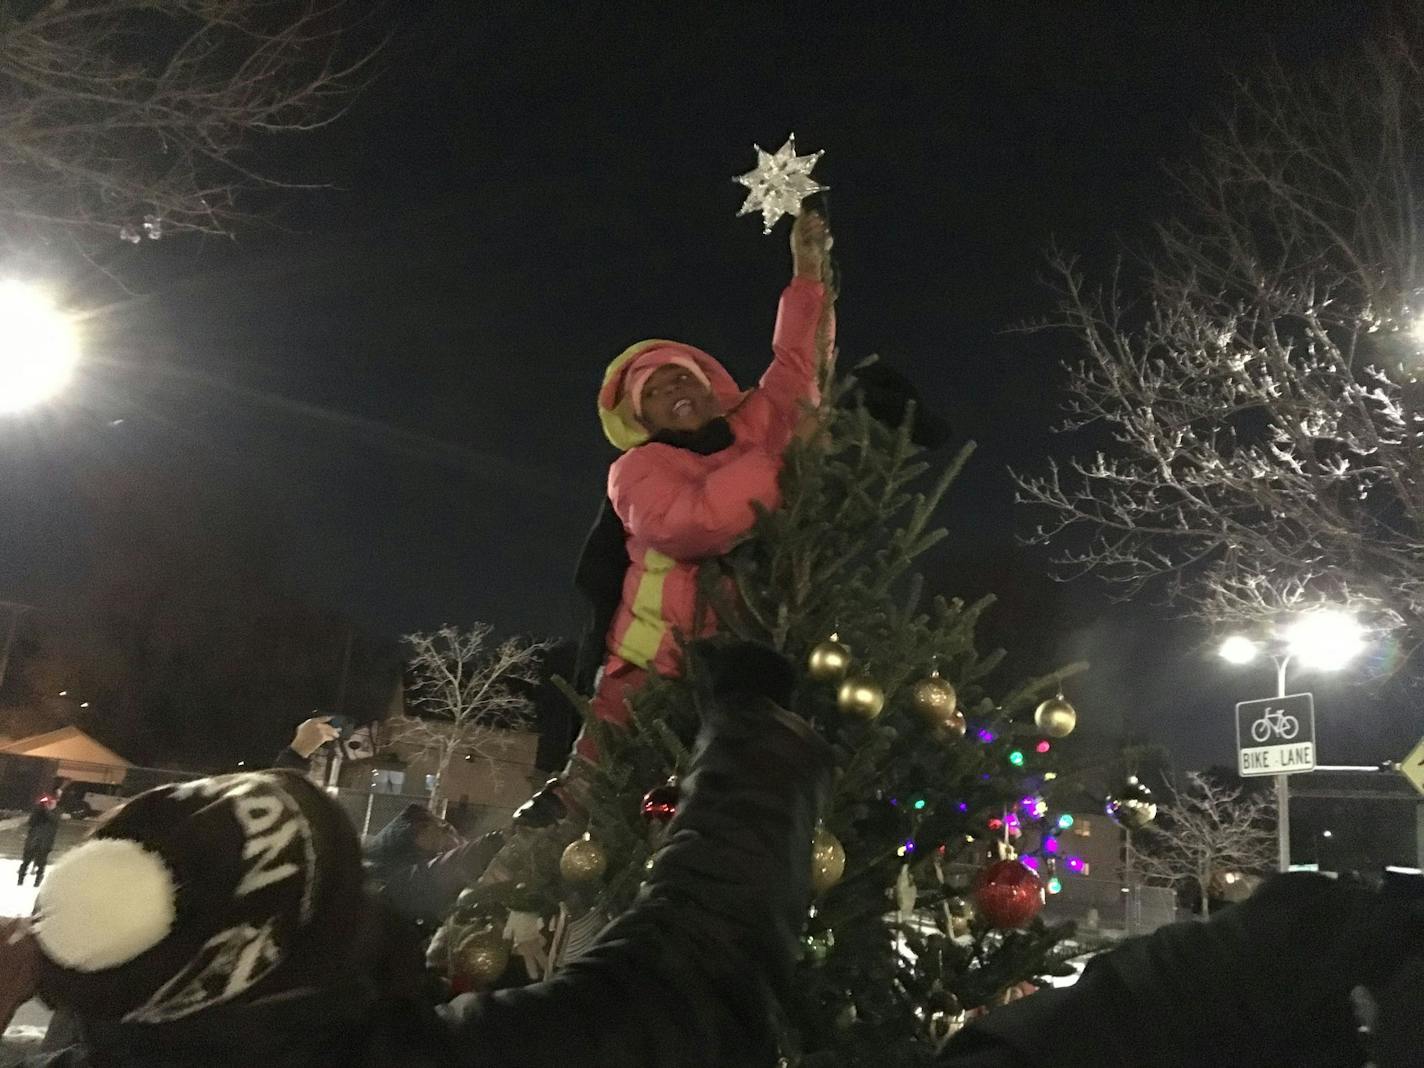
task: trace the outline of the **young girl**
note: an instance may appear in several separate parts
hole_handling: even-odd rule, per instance
[[[604,658],[591,709],[600,720],[623,724],[629,719],[628,698],[651,673],[678,674],[678,641],[709,633],[714,621],[697,618],[697,574],[702,560],[723,554],[749,533],[756,519],[755,504],[773,510],[779,503],[778,479],[784,451],[795,435],[813,432],[818,402],[816,338],[827,296],[821,279],[831,236],[822,216],[804,212],[791,231],[794,276],[781,297],[772,344],[774,359],[756,388],[743,392],[717,360],[693,346],[665,340],[642,341],[625,350],[607,367],[599,397],[599,414],[607,439],[625,453],[610,467],[608,501],[621,527],[627,559],[618,605],[604,639]],[[586,734],[578,742],[578,753],[593,758],[593,744]]]

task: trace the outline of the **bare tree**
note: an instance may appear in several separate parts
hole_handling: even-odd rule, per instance
[[[1253,621],[1319,602],[1350,603],[1416,648],[1424,637],[1424,244],[1419,182],[1424,175],[1424,74],[1417,26],[1359,47],[1333,65],[1295,75],[1274,64],[1236,90],[1231,109],[1203,139],[1199,163],[1178,172],[1186,206],[1179,218],[1160,224],[1144,252],[1125,257],[1111,278],[1091,283],[1072,256],[1052,256],[1060,302],[1051,320],[1031,327],[1068,330],[1085,355],[1070,371],[1067,429],[1082,443],[1073,459],[1018,478],[1019,500],[1048,511],[1033,540],[1056,543],[1063,578],[1090,572],[1119,585],[1126,597],[1154,585],[1208,621]]]
[[[348,0],[0,0],[0,237],[65,234],[90,247],[100,241],[139,241],[184,232],[226,234],[244,214],[238,194],[254,187],[292,186],[254,161],[252,150],[258,138],[313,131],[338,117],[368,74],[379,46],[349,44],[359,36]]]
[[[410,648],[408,696],[410,707],[418,714],[402,716],[390,723],[392,741],[408,745],[433,759],[436,768],[430,804],[438,802],[444,778],[456,756],[484,760],[493,778],[499,775],[498,759],[510,739],[510,732],[533,726],[533,704],[519,689],[536,683],[543,654],[553,644],[546,641],[530,642],[515,637],[493,646],[491,625],[478,623],[466,630],[447,625],[432,633],[414,633],[403,638]]]
[[[1232,873],[1257,874],[1273,867],[1276,849],[1274,796],[1266,792],[1244,796],[1240,789],[1220,786],[1198,772],[1188,773],[1187,790],[1171,788],[1169,801],[1159,806],[1157,820],[1137,836],[1136,870],[1149,880],[1175,886],[1188,884],[1200,894],[1203,918],[1209,914],[1208,900],[1214,877]]]

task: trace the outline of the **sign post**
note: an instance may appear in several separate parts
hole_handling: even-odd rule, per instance
[[[1284,670],[1279,670],[1279,697],[1238,703],[1236,709],[1238,772],[1243,776],[1274,776],[1276,785],[1278,832],[1278,866],[1280,871],[1290,870],[1289,775],[1314,770],[1316,766],[1313,698],[1311,694],[1284,695]]]

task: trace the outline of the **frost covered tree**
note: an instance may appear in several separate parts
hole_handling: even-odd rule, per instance
[[[1221,786],[1200,773],[1191,772],[1186,789],[1171,788],[1168,801],[1159,805],[1157,820],[1146,829],[1135,844],[1142,850],[1134,858],[1139,873],[1150,880],[1173,886],[1187,885],[1200,895],[1203,917],[1209,916],[1209,897],[1214,879],[1231,873],[1254,874],[1272,870],[1276,849],[1274,799],[1268,792],[1245,794],[1241,789]]]
[[[1094,280],[1067,254],[1052,257],[1060,300],[1044,327],[1068,331],[1082,357],[1070,370],[1067,428],[1079,445],[1070,460],[1018,478],[1020,500],[1047,514],[1034,538],[1056,544],[1064,575],[1095,573],[1129,595],[1154,585],[1207,621],[1251,622],[1321,601],[1351,603],[1414,648],[1424,636],[1424,326],[1424,52],[1419,23],[1358,47],[1334,63],[1297,74],[1273,64],[1239,85],[1227,114],[1204,135],[1197,162],[1179,172],[1183,209],[1107,279]]]
[[[497,760],[505,750],[511,732],[533,726],[533,706],[525,695],[539,680],[538,670],[543,654],[551,643],[511,638],[494,645],[491,625],[479,622],[466,630],[447,625],[432,633],[414,633],[403,638],[409,648],[407,706],[413,712],[390,722],[390,738],[432,758],[436,767],[430,804],[437,804],[444,779],[455,757],[484,761],[494,776],[498,774]]]

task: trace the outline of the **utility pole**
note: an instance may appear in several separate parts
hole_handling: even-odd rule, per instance
[[[10,656],[17,630],[19,618],[27,611],[32,610],[33,606],[12,602],[0,601],[0,611],[4,612],[7,617],[3,642],[0,642],[0,687],[4,684]]]

